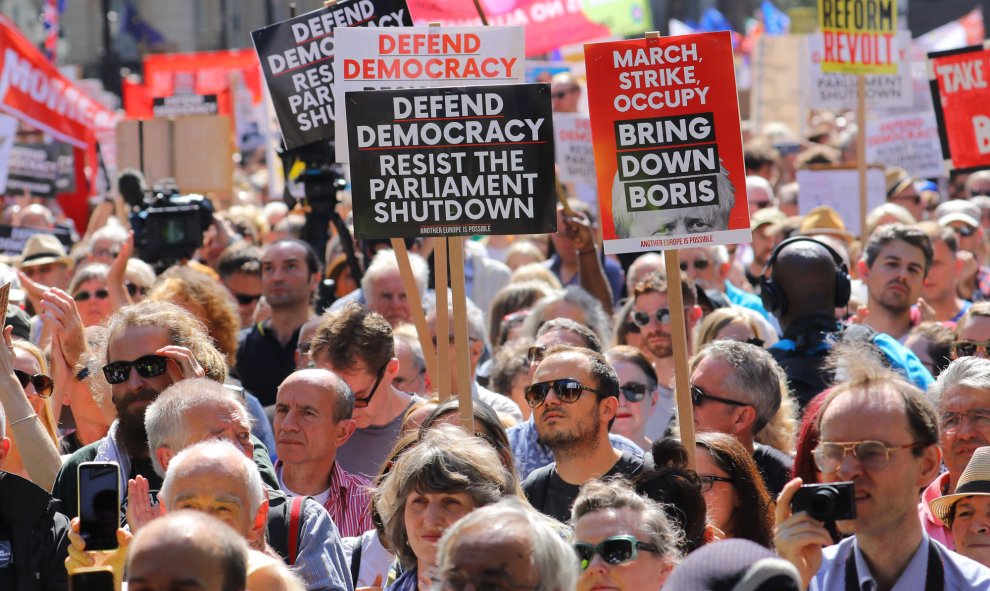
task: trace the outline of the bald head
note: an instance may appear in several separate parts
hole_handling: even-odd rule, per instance
[[[255,515],[265,498],[264,486],[257,466],[236,447],[227,441],[214,440],[196,444],[184,450],[172,458],[167,468],[161,491],[162,503],[170,510],[184,507],[182,502],[207,494],[224,499],[243,508],[247,515]]]
[[[127,563],[128,583],[132,588],[150,589],[155,591],[189,587],[206,591],[243,591],[246,587],[248,549],[243,537],[222,522],[204,513],[191,511],[178,511],[154,520],[142,528],[131,544]],[[183,568],[175,568],[180,563]]]
[[[784,246],[779,252],[772,269],[772,278],[779,285],[786,296],[788,306],[781,316],[792,318],[818,313],[834,314],[835,303],[835,261],[825,246],[812,241],[802,240]],[[781,322],[785,322],[785,318],[781,318]]]
[[[276,400],[283,398],[288,394],[306,390],[320,392],[332,398],[333,412],[333,418],[335,423],[352,418],[354,406],[354,394],[346,383],[331,370],[320,368],[297,370],[288,376],[279,387]]]

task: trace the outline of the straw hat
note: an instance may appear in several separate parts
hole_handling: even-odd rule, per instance
[[[914,180],[905,169],[897,166],[885,169],[885,177],[887,189],[886,197],[889,199],[902,191],[912,184]]]
[[[819,235],[832,235],[843,239],[848,243],[855,239],[846,229],[846,227],[841,217],[836,210],[826,205],[822,205],[814,208],[806,214],[803,218],[798,231],[800,235],[810,236]]]
[[[68,256],[62,244],[55,235],[44,233],[38,233],[30,236],[26,242],[20,258],[19,268],[35,266],[56,262],[60,262],[71,268],[74,262],[72,258]]]
[[[930,501],[930,507],[933,513],[941,520],[945,522],[955,503],[966,497],[977,495],[984,496],[990,496],[990,446],[977,448],[958,481],[954,494],[941,496]]]

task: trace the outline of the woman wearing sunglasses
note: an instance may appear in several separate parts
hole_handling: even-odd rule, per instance
[[[505,469],[494,447],[482,439],[468,434],[456,426],[440,425],[427,430],[417,444],[401,455],[374,493],[374,505],[381,517],[387,546],[394,551],[404,571],[387,589],[391,591],[427,591],[431,588],[431,574],[436,561],[437,544],[444,531],[459,519],[478,507],[491,504],[515,492],[516,486],[509,471]]]
[[[75,301],[85,327],[96,326],[109,316],[113,308],[107,286],[108,266],[101,263],[87,265],[77,270],[69,286],[69,292]]]
[[[646,451],[651,448],[652,442],[646,435],[647,422],[655,412],[661,412],[668,418],[662,423],[666,425],[673,413],[673,396],[665,396],[661,408],[657,409],[660,398],[657,375],[652,365],[642,352],[632,347],[624,346],[610,348],[606,353],[606,358],[618,375],[620,387],[619,405],[611,432],[627,437]]]
[[[607,482],[593,481],[583,486],[572,508],[573,545],[578,555],[581,570],[577,591],[608,588],[623,591],[657,591],[662,588],[672,570],[682,559],[680,550],[683,534],[669,519],[660,504],[639,495],[624,481],[612,480]]]
[[[718,433],[699,433],[697,439],[697,471],[702,483],[702,489],[711,522],[729,538],[747,539],[767,547],[772,547],[774,520],[774,503],[764,484],[753,457],[734,436]]]

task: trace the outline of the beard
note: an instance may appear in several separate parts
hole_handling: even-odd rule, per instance
[[[656,358],[668,358],[672,356],[673,349],[671,335],[660,330],[642,335],[641,344],[641,348],[645,348],[647,352]],[[651,338],[662,337],[657,341],[651,342]]]
[[[562,427],[544,427],[541,432],[539,420],[536,422],[537,428],[538,442],[552,450],[556,462],[581,453],[585,448],[596,444],[600,433],[600,409],[596,403],[590,417],[585,419],[575,419],[573,427],[569,429]],[[554,409],[555,412],[563,412],[566,418],[572,418],[570,414],[559,409]]]
[[[113,401],[118,414],[117,442],[130,457],[145,457],[149,454],[147,433],[144,426],[145,405],[136,411],[130,411],[129,407],[133,402],[143,400],[154,401],[160,393],[150,389],[144,389],[135,393],[128,393]]]

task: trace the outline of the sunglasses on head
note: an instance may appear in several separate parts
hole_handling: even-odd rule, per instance
[[[618,535],[610,537],[595,545],[583,542],[575,542],[573,546],[578,556],[582,570],[586,570],[590,565],[596,555],[601,556],[606,563],[613,566],[624,564],[635,560],[638,556],[638,549],[654,553],[659,553],[658,547],[652,544],[640,541],[630,535]]]
[[[701,271],[706,270],[709,266],[711,262],[707,259],[699,259],[692,261],[681,261],[679,265],[681,270],[682,271],[686,272],[690,266],[693,266],[695,270]]]
[[[549,392],[552,388],[556,396],[561,402],[568,403],[572,403],[579,399],[585,390],[601,396],[601,394],[598,390],[585,386],[575,379],[567,378],[535,383],[531,385],[526,389],[525,396],[527,402],[531,408],[536,408],[543,404]]]
[[[262,296],[262,294],[253,295],[237,293],[233,293],[234,297],[239,305],[250,305],[256,303]]]
[[[641,328],[647,326],[650,322],[651,314],[647,312],[638,311],[634,311],[629,315],[635,325]],[[652,316],[655,317],[657,322],[661,324],[670,324],[670,312],[669,308],[660,308],[653,312]]]
[[[40,398],[49,398],[52,393],[54,384],[52,378],[43,374],[36,374],[32,375],[20,370],[14,369],[14,373],[22,387],[26,390],[27,386],[30,384],[34,386],[35,392]]]
[[[76,302],[83,302],[88,301],[91,297],[94,298],[103,300],[108,298],[109,296],[108,290],[102,288],[93,292],[85,291],[77,292],[73,297]]]
[[[167,370],[167,366],[168,358],[160,355],[147,355],[132,361],[117,361],[109,363],[102,368],[103,372],[108,383],[112,385],[119,384],[127,381],[130,376],[131,368],[134,368],[142,378],[152,378],[162,376]]]
[[[642,401],[645,397],[649,389],[649,387],[645,384],[631,382],[620,386],[620,391],[627,401],[634,403]]]

